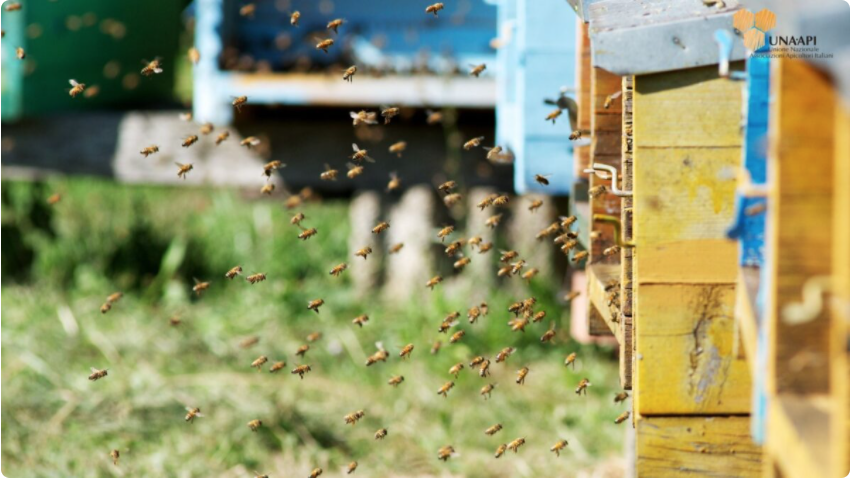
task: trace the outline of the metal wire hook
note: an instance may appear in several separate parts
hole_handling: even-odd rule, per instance
[[[633,195],[633,191],[627,191],[619,189],[617,183],[617,171],[614,167],[604,164],[594,163],[591,169],[583,169],[584,173],[593,173],[599,178],[606,180],[611,180],[611,184],[610,189],[613,194],[620,197],[628,197]],[[602,174],[601,171],[609,172],[609,175]]]

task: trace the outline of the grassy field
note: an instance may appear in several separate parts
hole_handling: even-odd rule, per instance
[[[624,426],[611,421],[625,409],[611,401],[618,388],[617,364],[608,350],[577,346],[567,337],[567,311],[555,303],[554,279],[541,278],[524,287],[559,324],[555,343],[543,346],[538,339],[548,325],[534,324],[523,334],[509,331],[507,306],[516,299],[499,286],[486,296],[492,312],[475,325],[459,324],[468,334],[461,343],[450,345],[436,327],[447,313],[472,307],[470,282],[436,288],[430,295],[392,302],[379,295],[356,295],[347,274],[335,279],[327,273],[335,263],[356,261],[348,250],[348,210],[346,200],[311,202],[301,209],[321,234],[306,242],[299,241],[280,200],[247,199],[230,190],[130,187],[97,180],[56,180],[43,184],[4,182],[2,230],[2,474],[9,476],[254,476],[255,471],[275,477],[304,477],[315,467],[323,468],[326,476],[343,476],[350,460],[360,462],[354,476],[616,476],[624,473],[621,452]],[[491,357],[506,345],[519,348],[506,364],[493,364],[491,381],[466,368],[445,400],[436,393],[452,365],[480,354]],[[314,368],[303,381],[288,372],[299,360],[294,354],[310,332],[323,333],[304,358]],[[265,271],[269,280],[253,286],[242,280],[227,281],[222,274],[238,263],[249,273]],[[260,355],[289,362],[287,370],[275,374],[254,371],[249,364]],[[369,367],[363,365],[379,340],[392,353],[389,361]],[[497,460],[492,457],[496,446],[526,436],[526,446]],[[104,316],[98,311],[107,294],[121,289],[126,295]],[[200,299],[191,293],[192,277],[214,282]],[[459,454],[445,463],[435,458],[438,447],[452,444]],[[366,417],[354,427],[344,425],[343,415],[364,408]],[[184,422],[185,406],[199,406],[205,416],[191,424]],[[109,376],[96,382],[87,380],[90,367],[109,368]],[[584,376],[592,382],[588,396],[576,396],[573,389]],[[571,351],[579,352],[576,372],[562,366],[563,358]],[[547,450],[562,437],[571,443],[559,458]],[[416,345],[411,360],[399,360],[397,353],[407,342]],[[531,372],[524,386],[515,385],[514,374],[525,365]],[[498,384],[490,401],[480,397],[479,390],[487,382]],[[326,299],[319,315],[305,308],[309,299]],[[370,321],[362,330],[350,323],[360,313],[369,313]],[[482,432],[498,421],[505,428],[492,438]],[[403,375],[406,381],[396,388],[386,384],[391,375]],[[255,334],[260,340],[255,346],[240,348],[240,341]],[[58,190],[62,202],[49,207],[44,200]],[[440,338],[445,345],[437,355],[430,355],[429,347]],[[373,440],[375,430],[384,427],[390,432],[384,441]],[[254,433],[245,423],[257,417],[264,424]],[[122,452],[116,467],[108,456],[113,448]],[[168,324],[172,315],[180,315],[181,325]]]

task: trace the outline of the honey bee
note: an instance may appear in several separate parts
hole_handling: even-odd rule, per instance
[[[400,141],[393,144],[389,147],[389,153],[394,153],[401,159],[402,154],[405,150],[408,144],[404,141]]]
[[[26,58],[26,54],[25,50],[21,47],[17,47],[15,51],[16,51],[16,57],[20,60],[22,60]]]
[[[444,322],[453,322],[457,320],[461,315],[459,311],[454,311],[450,313],[445,317]]]
[[[530,212],[534,212],[538,209],[543,205],[543,201],[539,199],[537,199],[531,201],[529,206],[528,209]]]
[[[329,38],[321,41],[316,45],[316,49],[324,51],[324,53],[328,53],[328,49],[334,44],[334,40]]]
[[[194,423],[194,420],[199,417],[203,417],[200,408],[196,407],[185,407],[187,413],[185,416],[185,421],[190,423]]]
[[[500,260],[501,263],[505,263],[517,257],[519,252],[512,250],[508,251],[501,251],[501,255]]]
[[[354,76],[357,71],[357,66],[353,65],[345,70],[342,78],[346,81],[350,82],[350,84],[353,80]]]
[[[450,381],[450,382],[445,383],[442,387],[438,389],[437,394],[442,395],[446,398],[447,398],[447,394],[454,386],[454,382]]]
[[[378,348],[377,352],[372,355],[368,357],[367,361],[365,363],[366,366],[370,366],[380,361],[386,362],[389,355],[389,353],[382,347],[380,343],[377,343],[377,348]]]
[[[515,348],[511,347],[505,347],[496,355],[495,359],[496,363],[500,363],[505,361],[515,352]]]
[[[428,15],[428,13],[432,13],[437,17],[440,10],[444,9],[444,4],[440,2],[439,2],[428,6],[425,11]]]
[[[366,260],[367,258],[373,251],[371,247],[367,246],[357,251],[355,254],[356,257],[362,257]]]
[[[347,264],[345,263],[341,263],[332,268],[329,272],[329,274],[335,277],[338,277],[341,273],[347,269]]]
[[[507,448],[507,444],[501,444],[497,449],[495,453],[494,458],[498,459],[502,457],[505,452]]]
[[[301,15],[299,11],[295,11],[291,14],[290,19],[290,24],[295,27],[298,27],[299,20]]]
[[[159,58],[145,63],[147,64],[143,68],[140,73],[145,76],[150,76],[154,74],[159,74],[163,72],[162,66]]]
[[[475,65],[471,64],[469,65],[471,69],[469,73],[472,76],[474,76],[478,78],[481,73],[486,69],[486,64],[482,63],[484,64]]]
[[[525,437],[521,437],[514,440],[508,444],[508,449],[516,453],[521,446],[525,444]]]
[[[512,268],[511,266],[505,266],[500,268],[497,272],[497,276],[499,277],[510,276]]]
[[[247,3],[249,4],[244,5],[239,9],[239,13],[241,16],[248,17],[253,17],[256,10],[256,6],[252,3]]]
[[[438,190],[444,193],[444,194],[448,193],[454,189],[455,189],[457,185],[456,181],[451,180],[446,182],[445,182],[438,186]]]
[[[347,163],[347,167],[350,169],[347,172],[347,176],[349,179],[353,179],[362,174],[364,169],[364,166],[355,165],[351,163]]]
[[[393,376],[395,377],[391,377],[388,381],[388,384],[395,387],[397,386],[404,381],[404,377],[402,376]]]
[[[207,135],[211,133],[214,129],[214,125],[211,123],[207,122],[207,123],[202,124],[200,128],[200,133],[204,135]]]
[[[322,468],[314,468],[310,473],[309,478],[317,478],[322,475],[323,471]]]
[[[474,368],[478,366],[484,362],[485,358],[481,356],[476,356],[470,361],[469,366],[470,368]]]
[[[371,230],[373,234],[379,234],[386,230],[390,227],[389,223],[382,221]]]
[[[140,152],[140,154],[147,158],[148,156],[153,154],[159,152],[159,147],[156,145],[150,145],[150,146],[143,148]]]
[[[336,35],[338,32],[338,28],[345,22],[344,19],[342,19],[338,18],[331,21],[327,24],[327,29],[332,30],[333,30]]]
[[[426,110],[427,117],[426,121],[428,125],[431,125],[439,123],[443,121],[443,111],[438,111]]]
[[[400,179],[395,172],[391,172],[390,175],[390,179],[387,185],[387,191],[389,192],[397,190],[400,186],[401,181],[400,180]]]
[[[284,201],[285,208],[290,209],[294,209],[302,204],[303,200],[299,195],[291,195]]]
[[[401,358],[405,359],[409,358],[414,348],[414,344],[407,344],[407,345],[403,347],[399,354]]]
[[[475,306],[468,310],[467,316],[470,324],[474,324],[481,315],[481,311],[479,307]]]
[[[311,366],[309,365],[300,365],[291,371],[291,374],[295,374],[299,375],[300,379],[303,379],[305,374],[312,371],[311,370]]]
[[[565,367],[566,366],[570,365],[572,366],[572,370],[575,369],[575,362],[577,357],[577,353],[571,352],[566,358],[564,362]]]
[[[91,367],[91,374],[87,377],[91,381],[95,381],[100,379],[108,375],[108,371],[109,370],[105,369],[100,370],[93,367]]]
[[[453,193],[445,196],[443,199],[444,202],[447,207],[451,207],[457,203],[462,200],[462,195],[458,193]]]
[[[457,253],[460,251],[464,244],[460,241],[455,241],[448,245],[445,249],[445,253],[446,253],[448,257],[452,257]]]
[[[449,343],[456,343],[460,341],[464,336],[465,335],[465,331],[461,330],[452,335],[449,340]]]
[[[439,333],[447,333],[449,330],[454,324],[452,321],[448,320],[444,320],[439,327]]]
[[[511,274],[515,275],[519,273],[524,266],[526,265],[526,261],[522,259],[512,264],[511,265]]]
[[[181,321],[180,317],[176,315],[174,315],[169,318],[169,323],[172,327],[180,325]]]
[[[486,429],[484,433],[489,436],[492,436],[501,430],[502,430],[503,426],[501,424],[497,423],[498,424],[493,425]]]
[[[351,474],[352,473],[356,470],[358,466],[358,462],[357,461],[353,461],[349,463],[347,469],[347,474]]]
[[[438,354],[441,348],[442,344],[441,340],[434,342],[430,350],[430,354],[434,355]]]
[[[478,202],[476,206],[482,211],[486,208],[487,208],[493,205],[494,200],[499,196],[495,194],[491,194],[487,196],[482,200],[483,201]]]
[[[262,425],[262,421],[258,419],[255,419],[248,422],[247,425],[250,429],[251,431],[256,432]]]
[[[263,175],[270,177],[273,172],[281,167],[286,166],[279,160],[274,160],[264,165],[263,170]]]
[[[22,4],[19,2],[10,2],[6,4],[4,8],[6,12],[18,11],[22,9]]]
[[[360,410],[353,412],[346,415],[344,417],[345,424],[354,426],[357,422],[365,416],[365,410]]]
[[[479,252],[481,254],[486,253],[491,250],[493,246],[493,242],[485,242],[480,245]]]
[[[569,136],[569,140],[577,140],[583,137],[584,132],[580,130],[574,130]]]
[[[269,372],[271,373],[275,373],[283,369],[287,365],[286,361],[280,361],[275,363],[269,368]]]
[[[210,284],[210,282],[202,282],[194,278],[195,284],[192,289],[195,294],[196,292],[196,295],[201,296],[202,293],[209,288]]]
[[[556,332],[553,324],[552,323],[550,329],[545,332],[541,337],[540,339],[541,343],[546,343],[552,340],[555,336]]]
[[[560,451],[564,449],[568,445],[568,441],[566,440],[560,440],[550,448],[550,451],[555,453],[557,457],[560,456]]]
[[[243,269],[239,265],[234,267],[227,272],[226,271],[225,277],[232,280],[235,277],[241,274]]]
[[[181,121],[188,122],[192,120],[193,116],[191,112],[185,112],[179,114],[179,117]]]
[[[247,103],[248,97],[246,96],[235,96],[237,97],[233,97],[232,104],[238,111],[239,112],[241,112],[241,107],[245,105]]]
[[[352,323],[359,326],[359,328],[369,321],[369,317],[365,314],[363,314],[359,316],[352,320]]]
[[[218,146],[222,143],[229,138],[230,134],[228,131],[224,131],[218,135],[215,141],[215,145]]]
[[[612,101],[620,97],[622,93],[623,92],[619,91],[614,93],[607,96],[603,105],[604,109],[609,109],[611,105]],[[716,1],[718,0],[713,0]]]
[[[318,332],[311,332],[306,338],[307,341],[313,343],[321,339],[322,337],[322,333]]]
[[[74,79],[70,79],[69,82],[72,87],[69,91],[69,95],[73,98],[80,94],[84,92],[86,85],[78,82]]]
[[[377,440],[381,440],[385,438],[388,434],[388,430],[386,428],[382,428],[378,430],[377,430],[373,437]]]
[[[524,308],[524,303],[522,302],[515,302],[508,307],[508,311],[512,313],[519,314]]]
[[[194,64],[198,64],[200,60],[200,53],[198,49],[194,47],[190,47],[187,53],[187,56],[190,61]]]
[[[245,138],[240,142],[240,146],[244,146],[249,149],[253,148],[261,143],[260,139],[254,136],[250,136]]]
[[[598,185],[588,190],[588,194],[590,198],[595,198],[601,195],[606,192],[607,188],[603,185]]]
[[[533,323],[537,323],[543,320],[546,316],[547,315],[545,311],[538,311],[533,317],[532,321]]]
[[[113,465],[117,465],[120,455],[120,451],[115,449],[110,452],[110,456],[113,460]]]
[[[338,172],[338,170],[331,168],[327,163],[325,166],[326,170],[320,174],[320,179],[326,181],[336,181]]]
[[[438,459],[446,462],[455,452],[454,448],[450,445],[442,447],[438,450]]]
[[[587,392],[587,387],[591,385],[591,384],[588,379],[584,378],[579,382],[578,386],[575,390],[576,395],[586,394]]]
[[[570,227],[571,225],[577,221],[577,217],[574,215],[570,215],[572,216],[564,217],[560,217],[560,224],[561,228],[567,231]]]
[[[485,223],[486,226],[490,228],[496,228],[499,224],[501,220],[502,216],[502,214],[498,214],[488,218]]]
[[[621,403],[628,398],[628,394],[625,392],[618,392],[614,397],[613,403]]]
[[[573,262],[577,263],[585,259],[589,256],[589,252],[587,251],[580,251],[573,255],[572,260]]]
[[[463,257],[455,262],[454,263],[454,268],[460,270],[464,269],[464,267],[468,265],[471,261],[469,257]]]
[[[493,204],[495,206],[504,206],[508,204],[510,200],[508,196],[506,195],[502,195],[495,198],[494,197]]]
[[[259,342],[259,337],[257,336],[252,336],[244,339],[239,343],[240,348],[241,348],[245,349],[255,345]]]
[[[479,366],[479,373],[480,377],[484,378],[488,376],[490,373],[489,369],[490,367],[490,360],[486,359],[484,359],[482,363]]]
[[[318,232],[316,228],[310,228],[308,229],[304,229],[298,236],[298,238],[302,240],[306,240],[316,235]]]
[[[483,136],[479,136],[481,137],[476,137],[469,140],[463,144],[463,146],[464,150],[468,150],[468,151],[472,149],[480,146],[482,142],[486,138]]]
[[[61,201],[61,196],[59,193],[55,193],[46,199],[46,202],[50,205],[54,205]]]
[[[261,194],[270,195],[271,195],[275,188],[275,184],[266,184],[261,187],[260,192]]]
[[[520,385],[523,385],[527,376],[529,372],[529,368],[527,367],[522,367],[517,373],[516,383]]]
[[[392,118],[400,114],[400,110],[398,107],[383,107],[381,111],[381,116],[384,117],[384,123],[385,125],[389,124]]]
[[[443,281],[443,278],[439,275],[432,278],[426,283],[426,287],[430,288],[430,290],[433,290],[435,286],[439,283]]]
[[[316,299],[310,301],[307,307],[308,310],[312,310],[316,313],[318,314],[319,313],[319,309],[323,304],[324,306],[324,300],[322,299]]]
[[[562,109],[557,108],[548,114],[545,119],[547,121],[552,121],[553,124],[555,124],[556,120],[562,113]]]
[[[495,384],[488,384],[484,386],[483,386],[480,391],[480,395],[485,399],[489,399],[491,398],[491,394],[496,386]]]
[[[529,281],[539,273],[539,270],[536,268],[530,268],[530,269],[523,273],[522,276],[523,279]]]
[[[618,416],[613,423],[618,424],[622,423],[628,419],[630,415],[630,411],[626,411]]]
[[[482,238],[479,236],[475,236],[470,238],[467,242],[470,245],[475,246],[479,246],[482,242]]]
[[[535,174],[534,177],[535,181],[540,184],[544,186],[548,186],[550,183],[548,179],[548,178],[553,175],[548,174],[548,175]]]
[[[179,172],[178,170],[177,176],[185,180],[186,178],[187,173],[193,169],[193,164],[181,164],[177,162],[174,162],[176,166],[180,167],[179,168]]]
[[[482,316],[487,316],[489,311],[489,308],[487,303],[486,302],[482,302],[479,307],[481,312]]]
[[[266,274],[264,273],[255,273],[257,274],[250,275],[246,277],[246,280],[252,285],[266,280]]]
[[[350,116],[353,120],[353,126],[356,126],[360,124],[374,125],[378,123],[377,118],[377,114],[374,112],[369,112],[362,110],[358,112],[350,112]]]
[[[123,297],[123,293],[121,292],[114,292],[107,297],[106,300],[107,303],[110,304],[116,303],[118,301]]]
[[[190,135],[186,137],[185,138],[182,143],[182,147],[186,148],[189,147],[198,141],[198,136],[194,135]]]
[[[564,298],[563,298],[565,302],[570,302],[579,297],[580,293],[579,291],[569,291],[569,292],[565,294]]]
[[[449,374],[454,376],[457,379],[460,372],[463,370],[464,366],[462,363],[458,363],[454,365],[449,369]]]
[[[500,160],[503,148],[500,146],[490,147],[482,147],[487,150],[486,159],[493,162],[496,162]]]
[[[306,344],[300,346],[297,350],[295,354],[298,357],[304,357],[305,354],[310,350],[310,346]]]
[[[256,368],[259,372],[263,364],[267,363],[268,359],[266,356],[261,355],[261,356],[256,359],[251,363],[251,368]]]

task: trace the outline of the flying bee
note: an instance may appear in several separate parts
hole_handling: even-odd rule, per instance
[[[439,123],[443,121],[443,112],[441,111],[426,110],[427,117],[426,121],[428,125],[433,125]]]
[[[390,227],[389,223],[382,221],[371,230],[373,234],[379,234],[386,230]]]
[[[560,451],[564,449],[568,445],[568,441],[566,440],[560,440],[550,448],[550,451],[555,453],[557,457],[560,456]]]
[[[584,132],[580,130],[574,130],[569,136],[569,140],[577,140],[581,138],[584,134]]]
[[[74,79],[70,79],[69,82],[72,87],[69,91],[69,95],[73,98],[80,94],[84,92],[86,85],[78,82]]]
[[[284,201],[285,208],[290,209],[294,209],[302,204],[303,200],[299,195],[291,195]]]
[[[308,228],[310,229],[305,229],[297,236],[301,240],[306,240],[316,235],[318,232],[316,228]]]
[[[385,438],[388,434],[388,430],[386,428],[382,428],[378,430],[377,430],[373,437],[377,440],[381,440]]]
[[[147,158],[148,156],[153,154],[159,152],[159,147],[156,145],[150,145],[150,146],[143,148],[140,152],[140,154]]]
[[[445,317],[444,322],[453,322],[457,320],[461,315],[459,311],[454,311],[450,313]]]
[[[511,274],[512,267],[510,266],[505,266],[498,269],[497,274],[498,277],[510,276]]]
[[[266,184],[261,187],[260,192],[261,194],[270,195],[271,195],[275,188],[275,184]]]
[[[566,231],[568,231],[571,226],[572,225],[577,221],[577,217],[574,215],[570,215],[572,216],[564,217],[560,217],[560,221],[559,224],[562,229]]]
[[[501,251],[501,255],[500,260],[501,263],[505,263],[510,261],[517,257],[518,257],[518,252],[513,250],[509,250],[511,251]]]
[[[26,54],[25,50],[21,47],[17,47],[15,51],[16,51],[16,57],[20,60],[22,60],[26,58]]]
[[[404,381],[404,377],[402,376],[393,376],[388,380],[388,384],[395,387],[402,383]]]
[[[249,149],[253,148],[261,143],[261,140],[254,136],[250,136],[245,138],[240,142],[240,146],[244,146]]]
[[[447,398],[447,394],[454,386],[454,382],[451,381],[446,383],[438,389],[437,394],[441,395]]]
[[[193,116],[191,112],[185,112],[179,114],[179,117],[181,121],[188,122],[192,120]]]
[[[346,81],[350,82],[350,84],[353,80],[354,76],[357,71],[357,66],[353,65],[345,70],[342,78]]]
[[[268,362],[268,357],[262,355],[256,359],[251,363],[251,368],[255,368],[259,371],[264,364]]]
[[[465,331],[461,330],[452,335],[449,340],[449,343],[453,344],[458,342],[464,337],[465,333]]]
[[[266,274],[264,273],[255,273],[257,274],[250,275],[246,277],[246,280],[252,285],[266,280]]]
[[[327,163],[325,166],[326,170],[320,174],[320,179],[326,181],[336,181],[338,172],[338,170],[331,168]]]
[[[120,455],[120,451],[115,449],[110,452],[110,456],[113,460],[113,465],[117,465]]]
[[[363,325],[369,321],[369,319],[368,315],[364,314],[361,315],[352,320],[352,323],[359,326],[359,328],[363,327]]]
[[[250,429],[251,431],[256,432],[262,425],[262,421],[258,419],[255,419],[248,422],[247,425]]]
[[[359,165],[355,165],[351,163],[347,163],[347,166],[349,169],[346,174],[349,179],[353,179],[361,175],[364,171],[364,167]]]
[[[472,76],[474,76],[478,78],[481,73],[486,70],[486,64],[482,63],[484,64],[475,65],[471,64],[469,65],[471,69],[469,73]]]
[[[389,153],[394,153],[401,159],[402,154],[405,150],[408,144],[404,141],[400,141],[393,144],[389,147]]]
[[[469,245],[474,246],[478,246],[482,243],[482,239],[481,236],[475,236],[470,238],[467,242]]]
[[[507,444],[501,444],[497,449],[495,453],[494,458],[498,459],[502,457],[505,452],[507,448]]]
[[[435,286],[439,283],[443,281],[443,278],[439,275],[432,278],[426,283],[426,287],[430,288],[430,290],[433,290]]]
[[[455,452],[454,448],[450,445],[442,447],[438,450],[438,459],[446,462]]]
[[[46,199],[46,202],[50,205],[54,205],[61,201],[62,196],[58,193],[55,193]]]
[[[508,311],[517,315],[518,314],[524,309],[524,303],[522,302],[515,302],[508,307]]]
[[[377,114],[374,112],[369,112],[362,110],[358,112],[350,112],[350,116],[353,121],[353,126],[357,126],[360,124],[374,125],[378,123],[377,118]]]
[[[438,186],[438,190],[446,194],[455,189],[457,185],[456,181],[451,180],[446,182],[445,182]]]
[[[318,332],[311,332],[306,338],[307,342],[313,343],[321,339],[322,337],[322,333]]]
[[[181,324],[181,319],[178,315],[174,315],[169,318],[169,322],[170,326],[177,326]]]
[[[93,367],[91,367],[91,374],[87,377],[91,381],[95,381],[100,379],[108,375],[108,373],[107,369],[104,369],[100,370]]]
[[[215,141],[215,145],[218,146],[222,143],[229,138],[230,134],[228,131],[224,131],[218,135]]]
[[[278,169],[285,166],[280,160],[274,160],[264,165],[263,170],[263,175],[270,177],[273,172]]]
[[[563,299],[565,302],[570,302],[579,297],[580,293],[579,291],[570,291],[565,294],[565,295]]]
[[[347,265],[346,263],[341,263],[332,268],[329,272],[329,274],[335,277],[338,277],[342,272],[346,270],[348,266]]]
[[[209,288],[210,284],[210,282],[203,282],[198,280],[194,278],[195,284],[192,288],[192,291],[197,294],[195,295],[201,296],[202,293]]]
[[[444,9],[444,4],[440,2],[439,2],[428,6],[425,11],[428,15],[428,13],[432,13],[437,17],[440,10]]]
[[[291,14],[290,18],[290,22],[291,26],[298,27],[299,25],[299,20],[301,15],[299,11],[295,11]]]
[[[387,185],[387,191],[390,192],[397,190],[400,187],[401,181],[397,174],[394,172],[390,172],[390,179]]]
[[[535,174],[534,177],[535,181],[540,184],[544,186],[548,186],[550,183],[548,179],[548,178],[553,175],[548,174],[548,175]]]
[[[372,247],[368,246],[357,251],[355,254],[356,257],[362,257],[366,260],[368,256],[369,255],[373,252]]]
[[[511,272],[513,275],[518,274],[521,270],[526,264],[525,260],[522,259],[510,265],[512,266]]]
[[[504,206],[508,204],[510,199],[507,195],[502,195],[495,198],[494,197],[493,204],[495,206]]]
[[[352,473],[356,470],[358,466],[358,462],[357,461],[353,461],[349,463],[347,469],[347,474],[351,474]]]
[[[154,74],[159,74],[163,72],[161,63],[159,59],[155,59],[149,62],[145,62],[146,64],[144,68],[142,69],[140,73],[145,76],[150,76]]]
[[[209,122],[202,124],[200,128],[200,133],[204,135],[207,135],[213,132],[214,128],[213,124]]]
[[[498,196],[497,194],[491,194],[487,196],[482,200],[483,201],[478,202],[476,206],[482,211],[486,208],[492,206],[494,201]]]
[[[628,419],[630,415],[630,411],[626,411],[618,416],[613,423],[618,424],[622,423]]]
[[[481,311],[479,307],[475,306],[469,309],[467,314],[470,325],[471,324],[475,323],[477,320],[481,315]]]
[[[618,91],[614,93],[607,96],[604,103],[603,108],[605,109],[609,109],[611,105],[613,100],[617,99],[621,96],[622,92]]]
[[[577,263],[585,259],[589,256],[589,252],[587,251],[580,251],[573,255],[572,260],[573,262]]]
[[[344,19],[339,18],[333,20],[328,23],[326,28],[329,30],[333,30],[336,35],[338,32],[338,28],[345,22]]]
[[[481,356],[476,356],[470,361],[469,366],[470,368],[474,368],[478,366],[484,362],[485,358]]]
[[[468,265],[471,261],[470,257],[462,257],[453,264],[454,268],[458,270],[461,270]]]
[[[439,333],[447,333],[454,325],[453,321],[448,320],[444,320],[439,327]]]
[[[113,304],[120,300],[123,296],[123,292],[115,292],[111,294],[106,298],[106,302],[110,304]]]
[[[372,355],[368,357],[365,363],[368,367],[380,361],[386,362],[389,355],[389,353],[382,347],[380,343],[377,343],[378,350]]]
[[[255,345],[259,342],[259,337],[257,336],[251,336],[244,339],[239,343],[239,347],[245,349]]]
[[[182,143],[182,147],[187,148],[189,147],[198,141],[198,136],[194,135],[190,135],[186,137],[185,137]]]
[[[5,11],[9,12],[16,11],[20,11],[22,8],[22,4],[19,2],[8,2],[4,7]]]
[[[495,162],[499,160],[501,156],[503,149],[501,146],[496,146],[492,147],[482,147],[487,150],[486,159],[490,161]]]
[[[449,374],[454,376],[457,380],[459,374],[464,368],[464,367],[463,363],[458,363],[454,365],[449,369]]]
[[[303,213],[299,212],[290,219],[291,226],[292,225],[300,226],[301,222],[305,219],[305,215]]]
[[[530,297],[528,298],[523,300],[522,303],[523,310],[527,311],[531,311],[531,310],[537,302],[537,301],[536,297]]]
[[[538,311],[533,317],[532,321],[533,323],[537,323],[543,320],[546,316],[547,315],[545,311]]]
[[[322,299],[316,299],[310,301],[307,307],[308,310],[312,310],[316,313],[318,314],[319,313],[319,309],[323,304],[324,306],[324,300]]]
[[[203,417],[200,408],[196,407],[186,407],[187,413],[185,416],[185,421],[190,423],[194,423],[195,418]]]
[[[239,265],[234,267],[227,272],[226,271],[225,277],[229,279],[232,279],[242,273],[242,269]]]
[[[239,112],[241,112],[241,108],[246,104],[248,99],[247,96],[236,96],[238,97],[233,97],[232,104],[238,111]]]
[[[541,337],[540,339],[541,343],[546,343],[552,340],[555,336],[556,332],[553,324],[552,323],[550,329],[545,332]]]
[[[487,303],[486,302],[482,302],[479,307],[481,312],[482,316],[487,316],[489,311],[489,307]]]
[[[564,362],[565,367],[566,366],[571,365],[573,370],[575,367],[575,362],[577,357],[577,353],[571,352],[566,358]]]
[[[291,371],[291,374],[295,374],[299,375],[300,379],[303,379],[305,374],[311,371],[311,366],[309,365],[300,365]]]
[[[484,386],[483,386],[480,391],[480,395],[485,399],[489,399],[491,398],[491,394],[496,385],[494,384],[488,384]]]
[[[483,378],[487,377],[490,373],[490,360],[486,359],[484,359],[482,363],[479,366],[479,376]]]
[[[479,249],[479,253],[481,254],[486,253],[491,250],[493,246],[493,242],[485,242],[480,245]]]
[[[461,201],[463,197],[460,193],[453,193],[445,196],[444,196],[443,200],[445,204],[447,207],[451,207]]]
[[[175,162],[175,165],[179,167],[179,172],[178,170],[177,176],[185,180],[186,178],[187,173],[193,169],[193,164],[189,163],[190,164],[182,164]]]
[[[505,347],[496,355],[495,359],[496,363],[500,363],[506,361],[511,355],[511,354],[515,352],[515,348],[511,347]]]
[[[579,382],[577,389],[576,387],[575,392],[577,395],[586,394],[587,392],[587,387],[591,385],[591,384],[588,379],[584,378]]]
[[[322,468],[314,468],[310,473],[309,478],[317,478],[322,475],[323,471]]]
[[[334,44],[334,40],[329,38],[329,39],[322,40],[316,45],[316,49],[324,51],[324,53],[328,53],[328,49]]]
[[[539,273],[539,270],[536,268],[530,268],[530,269],[523,273],[522,276],[523,279],[529,281]]]
[[[249,4],[244,5],[239,9],[239,13],[241,16],[248,17],[253,17],[256,10],[256,6],[252,3],[247,3]]]
[[[445,253],[446,253],[448,257],[452,257],[457,253],[460,251],[464,244],[460,241],[455,241],[448,245],[445,249]]]
[[[486,226],[490,228],[496,228],[499,224],[501,220],[502,216],[502,214],[498,214],[488,218],[485,223]]]
[[[298,357],[304,357],[305,354],[310,350],[310,346],[306,344],[300,346],[297,350],[295,354]]]
[[[492,436],[498,432],[503,428],[501,424],[498,423],[486,429],[484,433],[489,436]]]
[[[194,47],[190,47],[187,53],[187,57],[191,62],[192,63],[197,65],[199,63],[200,59],[200,53],[198,49]]]
[[[434,342],[430,350],[430,354],[435,355],[440,351],[442,344],[441,340]]]
[[[613,403],[621,403],[628,398],[628,396],[627,392],[618,392],[614,397]]]
[[[470,150],[474,148],[479,147],[484,139],[486,138],[483,136],[479,136],[481,137],[476,137],[469,140],[463,144],[463,148],[466,150]]]
[[[543,205],[543,201],[539,199],[536,199],[531,201],[529,206],[528,209],[530,212],[534,212],[538,209]]]
[[[384,119],[384,123],[385,125],[389,124],[392,118],[400,114],[400,110],[398,107],[383,107],[381,111],[381,115]]]
[[[607,189],[607,187],[603,185],[598,185],[588,190],[588,194],[590,198],[595,198],[605,193]]]
[[[271,373],[275,373],[283,369],[287,365],[286,361],[280,361],[275,363],[269,368],[269,372]]]
[[[512,452],[517,453],[518,449],[523,445],[525,444],[525,437],[521,437],[514,440],[508,444],[508,449],[514,451]]]
[[[529,368],[527,367],[523,367],[517,372],[516,383],[516,384],[523,385],[527,376],[529,372]]]
[[[403,347],[399,354],[399,356],[403,359],[411,358],[410,357],[410,356],[414,348],[414,344],[407,344],[407,345]]]
[[[554,110],[547,115],[545,119],[547,121],[552,121],[553,124],[555,124],[557,119],[562,113],[562,109],[558,109],[560,108]]]

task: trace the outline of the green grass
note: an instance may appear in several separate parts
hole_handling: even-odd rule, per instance
[[[622,429],[611,421],[624,410],[610,400],[618,388],[617,366],[609,351],[577,346],[568,338],[568,312],[553,301],[552,279],[542,278],[527,288],[559,326],[556,343],[542,346],[537,339],[548,325],[532,325],[525,334],[508,331],[506,307],[516,299],[499,287],[486,296],[492,311],[476,325],[459,324],[468,333],[462,343],[449,346],[436,327],[448,312],[472,307],[470,282],[460,282],[452,289],[441,286],[419,298],[389,302],[380,293],[356,295],[347,271],[337,280],[326,273],[331,266],[350,259],[347,203],[342,200],[308,203],[302,210],[320,235],[301,243],[280,201],[245,199],[231,190],[131,187],[93,180],[61,180],[42,185],[3,182],[2,465],[5,476],[249,476],[256,471],[276,477],[305,476],[318,465],[330,476],[340,476],[351,459],[361,464],[354,476],[577,476],[621,474]],[[487,382],[466,368],[446,400],[436,394],[451,365],[479,354],[491,356],[509,344],[519,349],[506,364],[492,364],[492,382],[498,385],[490,401],[481,399],[479,389]],[[324,334],[305,356],[314,369],[303,381],[290,373],[298,346],[315,330]],[[249,273],[265,271],[269,280],[253,286],[242,280],[227,281],[222,274],[238,263]],[[288,362],[288,369],[275,375],[248,367],[259,355]],[[494,448],[522,435],[528,442],[519,452],[495,461]],[[380,340],[391,353],[389,361],[365,368],[364,361]],[[105,316],[98,311],[107,294],[122,289],[126,296]],[[436,460],[437,448],[451,443],[460,454],[446,463]],[[214,282],[201,299],[191,293],[192,277]],[[184,406],[199,406],[205,416],[191,425],[183,421]],[[367,417],[353,427],[344,425],[343,415],[364,408]],[[559,459],[547,450],[561,437],[571,442]],[[89,367],[109,368],[109,376],[96,382],[88,381]],[[588,396],[578,397],[573,390],[583,376],[592,380]],[[513,375],[522,365],[531,367],[525,386],[516,386]],[[326,302],[319,315],[305,309],[308,300],[321,296]],[[579,351],[577,371],[561,366],[566,353]],[[407,342],[416,345],[411,360],[400,360],[396,354]],[[367,312],[372,320],[361,330],[351,324],[351,318]],[[56,190],[64,197],[54,208],[44,205],[44,199]],[[239,340],[256,334],[259,344],[243,350]],[[505,428],[490,438],[482,431],[498,421]],[[406,381],[396,389],[385,383],[393,375],[404,375]],[[390,431],[385,441],[375,441],[372,434],[383,426]],[[245,424],[256,417],[264,426],[254,434]],[[434,357],[427,350],[437,338],[445,343]],[[169,327],[168,318],[176,313],[184,320],[179,327]],[[119,448],[121,460],[114,468],[108,453]]]

